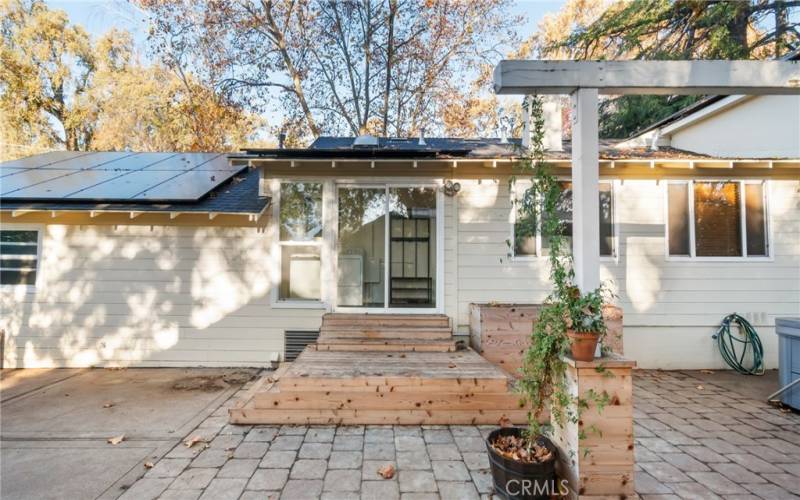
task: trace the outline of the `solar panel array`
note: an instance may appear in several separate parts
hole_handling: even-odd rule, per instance
[[[11,161],[0,163],[0,195],[3,199],[28,200],[105,201],[195,201],[246,168],[246,165],[232,165],[223,153],[157,153],[57,151]]]

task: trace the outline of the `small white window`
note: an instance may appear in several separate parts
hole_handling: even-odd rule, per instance
[[[517,182],[515,186],[513,240],[513,256],[523,256],[548,255],[548,245],[546,240],[536,233],[537,223],[530,207],[533,203],[540,203],[539,199],[534,201],[531,191],[529,182]],[[614,222],[614,212],[613,183],[608,181],[599,182],[599,198],[600,257],[614,257],[616,250],[616,240]],[[573,211],[572,192],[572,183],[568,181],[560,181],[561,195],[557,204],[557,215],[561,223],[562,233],[565,238],[565,245],[571,249],[572,233],[573,229],[572,218]]]
[[[36,284],[39,256],[38,252],[39,232],[35,229],[2,229],[0,233],[0,285],[25,285],[32,286]]]
[[[741,257],[769,257],[766,190],[764,181],[683,181],[667,183],[667,250],[670,257],[730,258]]]
[[[280,270],[281,280],[278,289],[278,301],[321,301],[321,254],[323,223],[322,204],[323,184],[316,182],[287,182],[280,185],[279,204],[279,224]]]

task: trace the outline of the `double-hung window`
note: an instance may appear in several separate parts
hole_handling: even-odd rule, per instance
[[[281,279],[278,288],[278,301],[299,302],[321,301],[321,253],[323,230],[323,184],[319,182],[296,181],[280,183],[279,202],[278,240]]]
[[[530,204],[540,204],[542,200],[537,200],[531,195],[531,183],[518,181],[514,186],[514,203],[513,256],[518,257],[548,255],[548,241],[536,230],[537,226],[533,213],[538,212],[530,209]],[[599,193],[600,257],[614,257],[616,250],[616,242],[614,222],[614,211],[613,184],[609,181],[601,181],[599,185]],[[556,207],[557,216],[561,222],[560,226],[564,237],[564,244],[571,249],[573,228],[572,219],[573,212],[572,191],[572,183],[568,181],[560,181],[561,193]]]
[[[0,233],[0,285],[27,285],[32,286],[36,284],[39,255],[38,251],[39,241],[39,231],[34,229],[2,229]]]
[[[671,257],[728,258],[763,258],[769,256],[768,226],[766,186],[765,181],[672,181],[667,184],[667,253]]]

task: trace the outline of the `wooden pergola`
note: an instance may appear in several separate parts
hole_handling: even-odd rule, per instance
[[[584,291],[592,290],[599,286],[599,218],[597,201],[600,166],[598,124],[598,94],[735,95],[800,95],[800,63],[793,61],[573,61],[503,60],[494,70],[494,87],[497,94],[571,94],[573,112],[572,119],[573,251],[577,285]]]

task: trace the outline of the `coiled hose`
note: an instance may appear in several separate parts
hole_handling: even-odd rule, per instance
[[[763,375],[765,371],[763,360],[764,353],[761,341],[754,327],[744,318],[735,313],[725,317],[713,338],[717,340],[718,347],[723,358],[728,365],[739,373],[749,375]],[[743,364],[749,350],[751,353],[752,365],[748,367]],[[731,324],[738,326],[739,335],[735,336],[731,333]]]

